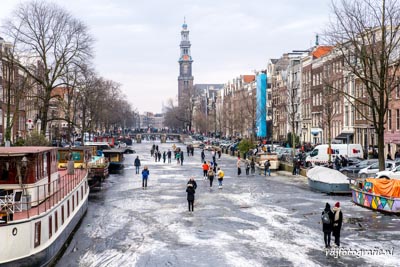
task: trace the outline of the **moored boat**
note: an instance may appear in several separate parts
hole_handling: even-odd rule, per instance
[[[57,148],[49,147],[0,147],[0,154],[0,241],[0,266],[46,266],[52,263],[60,252],[68,239],[86,212],[88,205],[88,199],[89,189],[87,181],[87,170],[83,168],[58,170],[57,161]]]
[[[112,149],[103,150],[104,157],[108,160],[109,164],[109,172],[112,173],[120,173],[124,168],[124,163],[123,163],[125,159],[124,154],[125,150],[123,149],[114,148]]]
[[[351,194],[350,186],[350,182],[347,176],[344,175],[338,171],[333,169],[320,166],[316,166],[307,171],[308,184],[310,188],[324,193],[333,194]]]
[[[376,179],[372,178],[362,179],[355,179],[355,183],[351,185],[352,195],[352,201],[356,204],[370,209],[389,213],[400,214],[400,180],[392,179]]]
[[[258,153],[256,156],[256,167],[261,171],[259,172],[263,172],[265,167],[264,166],[265,161],[269,160],[270,162],[270,170],[278,170],[279,168],[279,164],[278,155],[275,153],[270,153],[266,152],[264,153]]]
[[[89,172],[88,177],[89,186],[92,187],[99,187],[106,177],[107,178],[109,175],[109,163],[107,159],[102,155],[103,156],[92,156],[91,160],[88,163],[88,168]]]

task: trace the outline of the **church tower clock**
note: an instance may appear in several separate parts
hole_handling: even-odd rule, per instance
[[[180,57],[178,62],[179,64],[178,91],[178,103],[179,107],[183,107],[185,102],[190,101],[188,99],[193,91],[193,82],[194,78],[192,75],[192,63],[193,61],[191,56],[190,49],[191,45],[189,39],[189,31],[187,27],[186,21],[184,21],[181,32],[180,53]]]

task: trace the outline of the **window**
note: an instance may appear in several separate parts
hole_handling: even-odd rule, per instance
[[[41,241],[41,222],[39,221],[40,222],[36,222],[35,225],[34,242],[34,246],[35,248],[39,246]]]
[[[83,190],[83,186],[81,186],[81,201],[83,198],[83,193],[84,195]]]
[[[49,240],[52,236],[52,227],[53,229],[52,225],[53,221],[52,219],[52,215],[50,215],[49,218],[49,222],[47,223],[49,223],[48,227],[49,231]]]
[[[53,232],[57,232],[58,230],[58,211],[55,211],[54,218],[55,216],[55,231]]]
[[[396,130],[400,130],[400,109],[396,109]]]
[[[75,197],[76,196],[72,195],[72,211],[74,211],[75,205]]]
[[[64,216],[65,212],[64,205],[62,205],[61,210],[61,223],[64,224],[65,216],[65,214]]]
[[[70,215],[70,202],[68,198],[67,203],[67,219]]]
[[[76,196],[76,206],[78,206],[79,202],[79,192],[77,189]]]
[[[400,84],[398,84],[395,89],[396,95],[396,99],[399,99],[400,97]]]
[[[392,114],[391,110],[388,110],[387,116],[388,116],[387,120],[388,122],[388,130],[392,130]]]

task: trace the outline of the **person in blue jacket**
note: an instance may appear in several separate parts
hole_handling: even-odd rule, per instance
[[[149,175],[149,171],[147,166],[144,166],[144,169],[142,171],[142,189],[148,188],[147,187],[147,182]]]

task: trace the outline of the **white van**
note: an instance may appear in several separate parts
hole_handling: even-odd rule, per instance
[[[342,155],[342,156],[362,158],[363,156],[363,150],[361,144],[331,144],[331,161],[334,161],[334,157]],[[329,158],[329,154],[328,150],[329,146],[327,143],[322,145],[317,145],[314,149],[306,159],[306,166],[309,166],[317,164],[322,164],[327,163]]]

